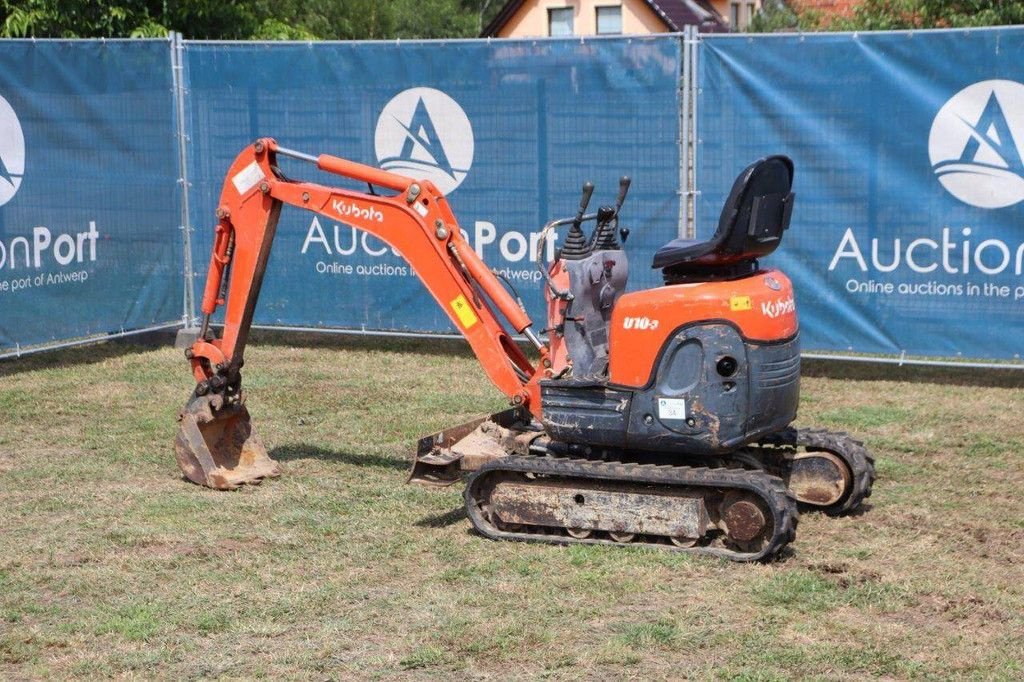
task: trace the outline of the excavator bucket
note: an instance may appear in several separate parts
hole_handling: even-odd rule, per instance
[[[242,399],[226,404],[222,395],[214,394],[193,397],[179,416],[180,425],[175,442],[175,451],[178,464],[185,477],[197,484],[220,490],[231,490],[246,484],[259,484],[264,478],[280,476],[281,470],[279,464],[271,459],[252,425],[250,417]]]

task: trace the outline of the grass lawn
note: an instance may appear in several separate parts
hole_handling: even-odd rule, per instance
[[[230,494],[184,483],[173,460],[174,417],[193,387],[181,352],[110,344],[0,363],[0,678],[128,676],[176,678],[225,677],[580,679],[953,677],[1020,679],[1024,674],[1024,373],[882,368],[806,363],[799,424],[850,430],[877,455],[879,479],[866,512],[848,519],[803,515],[791,553],[770,565],[746,565],[647,550],[498,543],[476,536],[461,510],[461,486],[441,491],[405,486],[408,453],[418,436],[505,406],[462,343],[302,338],[298,348],[265,334],[249,352],[245,378],[254,420],[273,456],[288,467],[283,478]]]

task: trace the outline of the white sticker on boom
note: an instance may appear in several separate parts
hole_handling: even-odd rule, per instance
[[[425,206],[418,202],[417,201],[414,205],[415,210],[424,218],[428,214],[428,210]]]
[[[658,415],[660,419],[681,420],[686,420],[686,408],[685,399],[658,398]]]
[[[265,178],[265,176],[257,161],[253,161],[233,177],[232,181],[239,194],[244,195],[257,184]]]

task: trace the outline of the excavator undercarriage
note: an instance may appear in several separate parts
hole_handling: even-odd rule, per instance
[[[690,458],[688,466],[679,465],[679,454],[601,450],[584,445],[555,442],[521,409],[511,409],[420,439],[409,482],[445,487],[466,479],[465,503],[474,528],[490,538],[568,544],[635,544],[746,561],[770,557],[794,538],[799,511],[818,511],[837,516],[856,510],[870,493],[874,478],[873,460],[861,443],[844,433],[788,428],[727,456]]]
[[[377,236],[402,255],[471,346],[488,378],[509,397],[512,408],[420,439],[408,481],[441,487],[466,480],[464,500],[472,525],[488,538],[566,544],[639,545],[746,561],[771,559],[793,540],[800,510],[837,515],[854,512],[871,493],[875,465],[862,444],[844,433],[792,428],[799,401],[799,330],[792,286],[783,273],[757,264],[778,247],[792,212],[792,163],[785,157],[766,157],[744,170],[731,191],[714,237],[710,241],[674,240],[657,252],[652,266],[662,271],[666,286],[627,293],[628,260],[623,246],[630,232],[617,220],[630,184],[623,177],[615,204],[586,213],[594,187],[587,182],[576,215],[545,225],[534,255],[544,279],[548,315],[545,341],[537,335],[517,293],[510,293],[466,241],[444,196],[431,184],[326,155],[313,157],[262,138],[239,153],[224,183],[202,308],[204,316],[199,338],[186,353],[198,385],[180,416],[174,453],[187,479],[210,488],[229,489],[281,475],[252,425],[242,386],[243,355],[282,207],[286,204],[325,215]],[[279,156],[308,162],[327,172],[368,184],[367,193],[291,180],[278,169]],[[569,227],[553,261],[545,260],[546,246],[559,227]],[[219,339],[210,323],[221,306],[225,317]],[[516,334],[530,342],[532,355],[512,340]],[[580,226],[592,220],[596,226],[588,239]]]

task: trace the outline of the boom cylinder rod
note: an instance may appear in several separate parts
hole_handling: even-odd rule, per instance
[[[293,158],[305,161],[314,164],[318,164],[318,158],[314,156],[301,152],[280,146],[276,146],[277,153]]]
[[[315,156],[280,146],[276,146],[277,153],[314,164],[321,170],[334,174],[363,181],[375,185],[401,192],[405,192],[414,181],[408,178],[369,166],[326,154]]]

